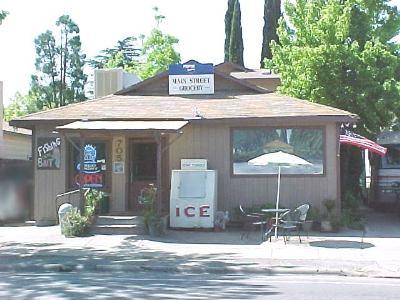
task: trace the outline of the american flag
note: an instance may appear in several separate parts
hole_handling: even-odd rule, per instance
[[[340,136],[340,140],[339,140],[341,144],[346,144],[355,146],[364,149],[366,149],[381,156],[384,156],[388,149],[364,137],[357,134],[346,128],[342,128]]]

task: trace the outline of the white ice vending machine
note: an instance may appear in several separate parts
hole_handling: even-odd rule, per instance
[[[217,170],[207,170],[207,160],[203,159],[181,159],[181,170],[172,170],[171,183],[170,206],[170,226],[173,228],[213,228],[215,213],[217,209]]]

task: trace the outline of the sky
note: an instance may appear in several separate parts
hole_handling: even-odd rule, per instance
[[[71,0],[0,0],[0,10],[5,10],[10,13],[0,27],[0,79],[4,86],[4,101],[6,106],[17,91],[25,94],[29,88],[30,76],[35,70],[34,64],[35,58],[34,39],[41,33],[49,29],[53,30],[58,17],[67,13],[79,25],[83,52],[90,58],[96,55],[101,50],[115,45],[116,41],[131,35],[148,34],[155,25],[152,7],[159,6],[159,12],[166,17],[160,27],[166,33],[176,36],[180,41],[177,47],[183,62],[192,59],[205,63],[212,63],[217,64],[223,61],[223,51],[225,35],[224,30],[224,17],[228,0]],[[264,0],[241,0],[242,23],[244,44],[244,61],[247,68],[259,68],[262,38]],[[393,4],[400,6],[400,0],[394,0]]]
[[[177,37],[180,41],[177,47],[183,62],[193,58],[201,62],[218,64],[223,61],[223,51],[225,35],[224,30],[224,17],[227,5],[227,0],[117,0],[110,1],[98,0],[37,0],[33,1],[11,0],[0,0],[0,10],[5,10],[10,13],[0,27],[0,80],[4,82],[4,101],[6,106],[17,91],[25,93],[29,90],[30,75],[34,72],[35,51],[34,46],[34,39],[41,33],[49,29],[54,29],[57,18],[63,14],[69,14],[80,28],[80,32],[83,52],[89,57],[93,57],[102,49],[113,46],[118,40],[131,35],[137,36],[142,33],[148,34],[155,25],[152,7],[159,6],[159,12],[166,17],[161,26],[162,30]],[[258,67],[260,58],[262,37],[263,17],[263,6],[264,0],[242,0],[241,5],[244,42],[244,56],[246,67]]]

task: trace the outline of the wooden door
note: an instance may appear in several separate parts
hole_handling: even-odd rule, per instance
[[[138,140],[132,142],[130,145],[130,169],[129,192],[129,196],[128,209],[136,214],[141,214],[143,210],[144,206],[137,201],[142,189],[148,187],[151,183],[156,187],[157,179],[157,143],[151,140]]]

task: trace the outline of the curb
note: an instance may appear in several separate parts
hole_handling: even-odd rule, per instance
[[[21,263],[17,264],[7,265],[0,264],[0,272],[77,272],[81,271],[92,272],[146,272],[172,273],[195,274],[246,274],[271,275],[332,275],[339,276],[360,277],[383,278],[400,279],[400,274],[387,274],[375,275],[372,273],[350,270],[332,270],[304,267],[241,267],[229,266],[213,267],[191,266],[171,266],[149,265],[136,265],[108,264],[88,265],[78,264],[74,265],[64,264],[32,264]]]

